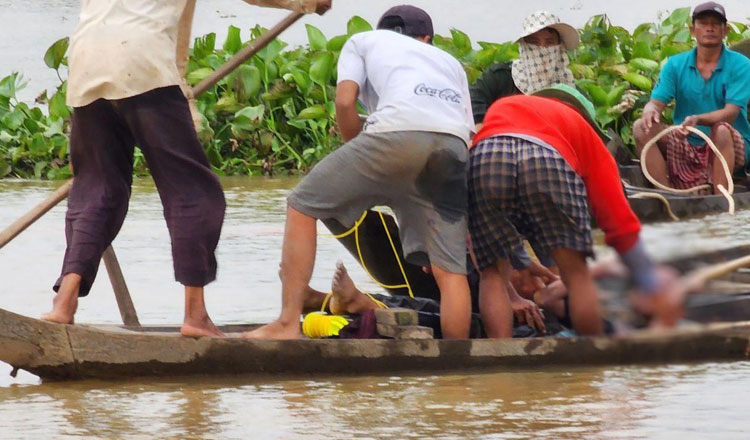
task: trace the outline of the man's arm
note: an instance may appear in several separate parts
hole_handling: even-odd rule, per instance
[[[693,126],[693,127],[697,125],[710,126],[720,122],[726,122],[730,124],[734,123],[741,110],[739,106],[732,104],[727,104],[724,108],[710,112],[686,117],[682,124],[683,127]],[[684,134],[688,134],[686,130]]]
[[[337,85],[336,96],[336,117],[340,132],[345,143],[357,136],[361,131],[363,126],[363,122],[360,118],[357,107],[357,99],[359,92],[359,85],[354,81],[348,80],[344,80]]]
[[[322,14],[331,8],[332,0],[244,0],[246,3],[263,7],[269,7],[285,9],[303,13],[314,13]]]

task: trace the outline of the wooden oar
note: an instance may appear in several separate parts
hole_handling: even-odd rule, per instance
[[[750,255],[723,262],[697,269],[690,272],[683,276],[683,281],[687,287],[689,292],[697,292],[701,290],[708,281],[715,279],[733,272],[740,268],[750,266]]]

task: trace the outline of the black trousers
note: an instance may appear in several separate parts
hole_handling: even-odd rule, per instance
[[[66,219],[66,235],[67,245],[61,275],[53,287],[57,292],[64,274],[75,273],[83,277],[79,297],[87,295],[95,278],[102,254],[119,232],[127,212],[132,182],[134,146],[138,146],[144,154],[160,196],[171,240],[175,279],[185,286],[204,286],[215,279],[217,266],[214,252],[218,243],[225,210],[225,200],[219,180],[211,170],[205,154],[198,140],[187,102],[178,86],[157,89],[129,98],[118,100],[100,99],[84,107],[75,108],[72,118],[70,152],[75,178],[68,200]]]

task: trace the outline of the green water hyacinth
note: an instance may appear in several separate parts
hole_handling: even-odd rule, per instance
[[[341,49],[351,35],[373,29],[366,20],[356,16],[347,21],[346,33],[329,38],[318,28],[306,24],[308,41],[305,46],[292,48],[278,38],[196,100],[199,113],[198,135],[214,170],[221,175],[246,175],[304,173],[342,143],[335,122],[336,66]],[[632,149],[632,124],[641,114],[650,92],[667,57],[690,49],[692,45],[689,30],[691,8],[679,8],[659,22],[641,24],[632,32],[613,24],[606,15],[593,16],[580,31],[581,45],[569,55],[577,87],[595,104],[597,121],[604,127],[618,133]],[[61,179],[71,176],[68,154],[71,109],[65,105],[66,84],[62,71],[67,65],[68,38],[53,43],[44,55],[44,63],[58,73],[60,84],[51,95],[44,91],[32,105],[18,101],[16,92],[27,85],[20,73],[14,73],[0,80],[0,177]],[[230,25],[225,42],[218,43],[214,32],[194,39],[185,80],[191,85],[196,85],[264,31],[260,26],[245,30]],[[473,42],[466,33],[453,28],[447,36],[435,35],[434,45],[450,53],[462,62],[471,84],[486,68],[495,63],[513,61],[518,55],[517,43]],[[731,22],[728,40],[729,45],[750,38],[748,24]],[[142,153],[135,151],[135,174],[144,175],[148,173]]]

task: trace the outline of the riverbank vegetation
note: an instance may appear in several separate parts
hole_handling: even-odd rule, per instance
[[[335,87],[336,65],[341,48],[351,35],[373,29],[364,19],[354,16],[347,24],[346,33],[329,38],[315,26],[307,25],[308,44],[294,49],[278,39],[196,100],[201,120],[197,127],[199,137],[216,172],[223,175],[251,175],[305,172],[342,143],[335,125]],[[607,15],[593,16],[580,31],[582,45],[569,54],[577,85],[595,104],[599,124],[619,134],[629,146],[632,142],[631,123],[640,116],[649,94],[667,57],[691,49],[692,41],[689,30],[690,8],[680,8],[659,22],[642,24],[632,32],[613,24]],[[17,91],[28,85],[20,73],[14,73],[0,80],[0,177],[61,179],[71,176],[68,155],[71,109],[65,105],[66,82],[64,76],[68,39],[54,42],[44,56],[44,62],[58,73],[60,84],[54,91],[41,93],[32,105],[18,101]],[[484,69],[494,63],[511,61],[518,56],[517,44],[482,42],[474,44],[466,33],[455,29],[447,36],[435,36],[435,45],[451,53],[464,64],[470,83],[477,79]],[[241,29],[230,25],[225,42],[219,43],[213,33],[194,39],[186,79],[191,86],[197,84],[263,31],[260,27],[251,28],[244,41]],[[750,29],[745,23],[730,23],[729,45],[750,38]],[[148,174],[142,155],[136,151],[135,173]]]

